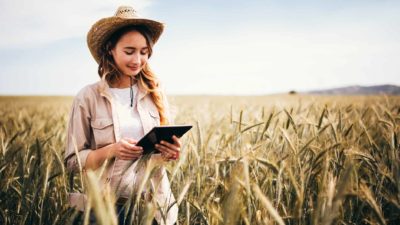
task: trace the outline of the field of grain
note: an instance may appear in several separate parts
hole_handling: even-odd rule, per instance
[[[183,146],[180,160],[169,164],[167,168],[179,209],[179,224],[365,224],[400,224],[400,97],[388,96],[353,96],[331,97],[292,95],[274,96],[242,97],[215,97],[209,96],[171,97],[172,111],[176,116],[175,124],[194,124],[194,129],[182,139]],[[66,126],[71,99],[66,97],[0,97],[0,224],[70,224],[76,212],[67,206],[67,193],[83,188],[76,184],[82,177],[69,175],[63,164]],[[95,184],[97,174],[89,172],[86,178],[95,214],[100,224],[114,224],[116,216],[110,201],[112,196],[101,197]],[[143,224],[148,222],[154,210],[148,204],[135,219]]]

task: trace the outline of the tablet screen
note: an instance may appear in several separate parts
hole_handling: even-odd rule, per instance
[[[178,137],[179,138],[181,137],[188,131],[192,128],[192,125],[169,125],[165,126],[157,126],[155,127],[151,130],[142,138],[139,141],[136,145],[139,146],[143,147],[143,154],[155,153],[159,152],[155,149],[155,144],[158,144],[162,140],[172,143],[173,143],[172,136],[174,135]]]

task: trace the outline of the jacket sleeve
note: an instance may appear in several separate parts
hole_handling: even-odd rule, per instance
[[[68,171],[75,172],[85,169],[86,160],[88,155],[92,150],[90,148],[90,139],[91,135],[90,120],[90,114],[88,113],[88,109],[85,105],[79,98],[75,98],[72,107],[69,118],[66,141],[66,149],[65,153],[64,162]]]

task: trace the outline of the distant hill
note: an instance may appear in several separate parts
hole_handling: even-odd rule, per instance
[[[392,85],[387,85],[365,86],[360,86],[356,85],[358,86],[351,86],[338,88],[319,90],[309,91],[304,93],[310,94],[314,94],[333,95],[372,95],[381,94],[396,95],[400,95],[400,86]]]

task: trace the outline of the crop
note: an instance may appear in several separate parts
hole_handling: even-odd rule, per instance
[[[176,124],[194,124],[194,129],[182,139],[183,145],[180,159],[166,166],[179,209],[179,224],[381,224],[400,224],[400,96],[351,96],[331,97],[291,95],[249,97],[176,96],[170,98]],[[66,126],[72,98],[62,97],[0,97],[0,224],[68,224],[77,215],[76,211],[68,207],[67,200],[68,192],[82,190],[81,180],[85,180],[94,213],[100,224],[116,224],[116,217],[112,203],[114,196],[108,192],[102,192],[96,185],[99,174],[89,171],[87,176],[71,175],[63,165]],[[139,201],[132,202],[139,212],[134,219],[143,224],[150,223],[156,207]]]

